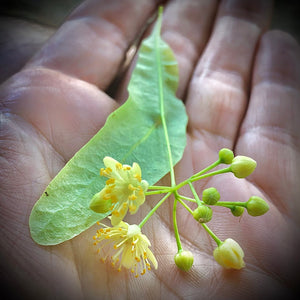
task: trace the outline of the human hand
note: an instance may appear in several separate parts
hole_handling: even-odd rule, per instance
[[[281,32],[267,32],[261,37],[269,21],[271,8],[267,1],[224,1],[219,5],[214,1],[169,1],[165,6],[162,36],[173,50],[179,63],[180,77],[178,96],[185,101],[189,117],[188,142],[182,161],[176,166],[176,178],[179,182],[215,160],[219,149],[226,147],[233,149],[235,153],[252,157],[259,163],[255,173],[246,180],[240,180],[224,174],[196,187],[199,192],[205,187],[214,186],[220,191],[222,200],[246,201],[253,194],[261,196],[269,202],[270,210],[265,216],[255,219],[245,214],[241,219],[234,218],[225,208],[214,209],[214,219],[208,224],[222,240],[230,237],[239,242],[245,252],[246,268],[240,271],[224,270],[213,260],[212,252],[216,245],[184,209],[178,209],[178,225],[184,249],[194,252],[195,262],[191,271],[184,273],[176,268],[173,258],[177,251],[172,228],[172,203],[165,203],[143,228],[143,232],[148,236],[159,265],[158,269],[136,279],[124,270],[120,273],[99,261],[94,249],[92,238],[96,229],[93,227],[71,240],[57,246],[47,247],[37,246],[30,237],[27,221],[32,207],[50,181],[64,165],[103,125],[108,115],[126,99],[126,84],[129,74],[124,75],[114,91],[115,100],[105,92],[119,73],[126,50],[150,15],[156,10],[156,4],[145,1],[89,1],[78,8],[55,35],[23,70],[6,82],[1,89],[1,226],[1,263],[5,280],[21,293],[38,298],[42,297],[68,299],[121,298],[190,298],[235,299],[286,295],[296,284],[295,272],[300,267],[296,249],[299,244],[299,205],[296,200],[299,193],[298,179],[300,174],[299,149],[299,95],[300,73],[299,47],[291,37]],[[148,198],[137,214],[127,219],[140,221],[159,198]]]

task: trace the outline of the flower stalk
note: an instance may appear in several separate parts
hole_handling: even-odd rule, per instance
[[[218,159],[213,163],[180,183],[176,184],[174,169],[172,160],[171,149],[167,148],[170,166],[171,186],[149,186],[146,180],[142,180],[142,174],[139,166],[136,162],[131,166],[121,164],[108,156],[104,159],[105,169],[101,169],[100,174],[108,178],[105,188],[93,196],[90,206],[95,212],[111,210],[112,228],[100,229],[94,238],[95,244],[112,239],[114,243],[110,251],[116,253],[111,256],[112,264],[121,267],[130,268],[136,276],[144,274],[146,269],[151,267],[149,261],[157,268],[157,261],[149,249],[150,243],[146,236],[141,233],[142,228],[152,216],[170,196],[174,196],[172,213],[174,233],[178,251],[174,258],[176,265],[182,270],[187,271],[192,267],[194,258],[191,252],[183,249],[180,237],[177,221],[177,211],[178,203],[183,206],[204,229],[212,239],[216,242],[217,246],[213,254],[217,262],[224,267],[239,269],[244,267],[243,251],[235,241],[228,239],[222,242],[206,223],[212,219],[212,211],[211,207],[216,206],[229,208],[234,216],[241,216],[246,209],[250,216],[259,216],[267,212],[270,206],[260,197],[252,196],[247,202],[233,201],[219,201],[221,195],[213,186],[202,191],[202,200],[196,190],[193,183],[202,179],[230,172],[237,178],[243,178],[251,174],[257,165],[253,159],[242,156],[234,156],[232,151],[225,148],[220,150]],[[148,213],[138,225],[129,225],[122,221],[128,210],[131,214],[136,212],[147,196],[165,194]],[[178,192],[184,185],[188,185],[193,197],[184,196]],[[229,165],[221,169],[212,170],[221,164]],[[168,134],[167,129],[163,124],[166,139],[168,142]],[[194,203],[198,206],[195,210],[189,206]],[[101,246],[99,252],[101,252],[107,246]],[[101,258],[106,260],[107,255]],[[162,112],[165,107],[161,106]]]

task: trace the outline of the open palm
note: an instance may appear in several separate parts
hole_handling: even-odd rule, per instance
[[[264,296],[280,297],[292,291],[296,285],[296,272],[300,266],[296,251],[299,246],[299,220],[300,206],[298,201],[300,169],[299,151],[300,75],[299,45],[288,35],[281,32],[267,32],[262,36],[269,22],[271,8],[267,1],[224,1],[219,5],[214,1],[169,1],[165,7],[162,36],[174,51],[179,63],[180,81],[178,96],[184,100],[189,117],[188,142],[182,161],[175,168],[177,182],[181,181],[217,159],[218,150],[224,147],[232,148],[235,153],[252,157],[259,163],[256,172],[246,180],[236,179],[229,173],[198,184],[197,191],[210,186],[218,188],[224,201],[246,201],[252,195],[261,196],[269,202],[270,210],[264,217],[254,218],[245,214],[240,218],[234,218],[226,208],[214,209],[214,219],[208,224],[222,240],[231,237],[241,245],[245,252],[246,268],[240,271],[224,270],[213,260],[212,252],[216,246],[201,227],[181,206],[178,211],[178,225],[184,249],[194,252],[195,262],[193,268],[186,274],[175,267],[173,258],[177,251],[172,226],[172,201],[165,203],[143,228],[150,240],[159,268],[135,279],[126,269],[119,273],[110,266],[99,261],[92,242],[95,227],[60,245],[49,247],[37,246],[29,235],[28,220],[31,209],[50,181],[73,155],[103,126],[108,115],[125,101],[129,71],[116,79],[129,46],[139,35],[143,26],[157,7],[154,1],[87,1],[76,10],[60,29],[24,69],[3,84],[1,90],[1,137],[0,141],[1,199],[1,264],[5,283],[19,293],[33,298],[82,299],[135,299],[143,296],[148,299],[198,299],[205,297],[212,299],[242,299]],[[135,216],[129,217],[130,223],[139,222],[157,201],[158,197],[150,197]],[[105,92],[109,86],[115,100]],[[162,180],[168,184],[169,177]]]

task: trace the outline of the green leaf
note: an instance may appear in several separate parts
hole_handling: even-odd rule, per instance
[[[143,41],[139,53],[139,57],[128,87],[129,97],[125,104],[111,114],[108,118],[104,127],[82,148],[73,157],[50,183],[43,194],[33,208],[29,222],[32,237],[38,244],[47,245],[57,244],[72,238],[88,228],[97,221],[106,217],[110,213],[102,214],[95,213],[89,207],[89,203],[93,196],[103,188],[105,183],[105,178],[99,176],[99,169],[104,166],[102,161],[105,156],[110,156],[122,163],[131,164],[136,161],[141,167],[143,179],[147,180],[150,185],[155,183],[170,171],[170,166],[164,129],[162,125],[162,119],[165,118],[173,163],[175,164],[181,159],[186,143],[186,131],[187,117],[183,103],[175,95],[178,83],[178,70],[176,61],[172,52],[168,45],[160,38],[161,12],[158,21],[150,37]]]

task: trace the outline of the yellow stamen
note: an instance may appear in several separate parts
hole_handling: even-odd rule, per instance
[[[137,196],[133,194],[132,194],[127,198],[132,201],[133,201],[137,199]]]
[[[122,164],[118,162],[119,163],[116,163],[115,167],[117,168],[115,169],[121,170],[122,168]]]
[[[144,192],[140,186],[139,185],[140,188],[138,192],[139,197],[140,196],[143,196],[144,194]]]
[[[112,203],[114,203],[118,202],[118,201],[117,197],[113,194],[112,196],[111,194],[111,199]]]
[[[133,204],[129,206],[129,211],[131,212],[136,210],[136,205],[133,205]]]
[[[112,213],[114,216],[118,217],[120,215],[119,211],[114,210]]]
[[[135,187],[131,184],[129,184],[128,187],[129,190],[134,191],[138,188]]]
[[[115,182],[115,179],[113,178],[111,178],[107,180],[106,183],[107,185],[112,184],[116,183]]]
[[[140,183],[141,181],[142,180],[140,175],[139,174],[135,174],[134,176]]]

